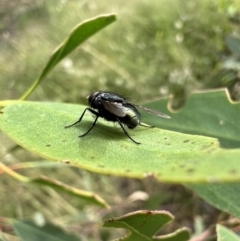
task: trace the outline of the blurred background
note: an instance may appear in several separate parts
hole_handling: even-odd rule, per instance
[[[36,100],[66,101],[78,103],[86,103],[85,97],[94,90],[116,90],[136,100],[146,101],[152,98],[173,95],[184,98],[194,90],[227,86],[233,89],[239,79],[239,60],[233,58],[234,50],[229,48],[226,42],[226,38],[231,37],[240,38],[240,0],[213,0],[179,1],[175,0],[109,1],[104,0],[100,3],[96,1],[58,0],[47,1],[43,0],[21,0],[17,1],[1,0],[0,11],[0,71],[1,75],[0,86],[0,93],[1,99],[17,99],[39,75],[54,49],[62,42],[73,28],[80,22],[100,14],[115,13],[119,16],[117,21],[91,38],[58,65],[50,75],[30,98]],[[239,95],[233,94],[234,98],[239,98]]]
[[[173,108],[178,108],[182,106],[190,93],[196,90],[224,87],[228,88],[234,101],[240,98],[240,0],[181,0],[130,0],[113,1],[79,0],[0,0],[0,95],[2,100],[19,98],[40,74],[54,49],[61,43],[75,26],[85,20],[101,14],[116,13],[118,20],[91,38],[58,65],[30,97],[31,100],[82,103],[86,104],[86,97],[94,90],[112,90],[128,96],[136,102],[141,103],[162,97],[174,96]],[[176,226],[181,228],[184,224],[194,230],[194,220],[198,215],[202,217],[202,223],[207,226],[218,219],[219,212],[180,186],[161,184],[152,180],[136,180],[104,176],[69,167],[62,168],[53,166],[46,168],[39,164],[38,168],[27,168],[20,173],[30,176],[43,174],[79,188],[92,191],[101,191],[100,195],[116,208],[117,215],[137,208],[164,209],[171,211],[177,217]],[[95,208],[86,206],[77,200],[65,195],[61,195],[51,188],[39,188],[18,183],[9,177],[2,175],[0,189],[1,216],[13,218],[32,217],[39,211],[49,219],[61,224],[70,225],[73,230],[79,231],[89,239],[89,232],[94,236],[93,240],[104,240],[101,235],[111,235],[106,231],[96,232],[96,222],[100,221],[108,214],[104,211],[96,212]],[[8,165],[32,161],[40,161],[38,157],[16,146],[2,134],[0,138],[1,143],[0,150],[1,160]],[[148,201],[133,202],[129,205],[124,202],[135,190],[140,190],[148,194],[150,198]],[[81,230],[84,225],[88,228]]]

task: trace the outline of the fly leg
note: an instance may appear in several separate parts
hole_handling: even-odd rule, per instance
[[[125,129],[124,127],[118,118],[116,117],[117,120],[122,129],[126,136],[130,139],[135,143],[138,144],[142,144],[138,142],[133,139],[128,133]]]
[[[96,123],[99,117],[99,113],[95,111],[90,108],[86,108],[79,119],[79,120],[72,124],[64,127],[67,128],[68,128],[73,126],[81,122],[81,121],[85,114],[87,110],[96,116],[95,120],[94,120],[93,124],[89,130],[85,133],[79,136],[80,137],[82,137],[86,135],[92,130]]]
[[[87,132],[79,136],[80,137],[82,137],[86,135],[92,130],[96,123],[99,117],[98,115],[97,115],[93,123],[93,124]]]
[[[86,108],[79,119],[79,120],[72,124],[64,127],[67,128],[68,128],[73,126],[77,124],[78,123],[80,123],[82,119],[85,114],[85,113],[87,110],[91,112],[93,114],[97,116],[98,116],[98,112],[95,111],[90,108]]]

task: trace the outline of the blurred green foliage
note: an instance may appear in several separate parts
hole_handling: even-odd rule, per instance
[[[239,27],[233,19],[240,11],[240,1],[220,0],[210,1],[206,0],[188,1],[169,0],[155,1],[115,1],[110,3],[105,0],[100,3],[93,0],[87,1],[30,1],[19,1],[16,5],[11,2],[4,0],[1,10],[4,20],[1,27],[0,52],[0,59],[1,85],[0,94],[3,99],[18,98],[37,77],[50,54],[77,23],[86,19],[104,13],[115,12],[119,15],[117,22],[94,37],[66,59],[62,61],[32,98],[68,101],[73,102],[85,102],[85,96],[94,90],[103,89],[116,90],[138,100],[145,100],[158,96],[165,96],[171,93],[178,95],[180,99],[194,89],[205,88],[209,86],[218,87],[223,85],[219,80],[219,73],[222,68],[221,62],[223,57],[230,54],[225,44],[225,36],[239,32]]]

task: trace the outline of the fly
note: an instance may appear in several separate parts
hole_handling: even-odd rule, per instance
[[[140,120],[141,118],[140,114],[136,107],[140,108],[153,115],[164,118],[169,119],[171,118],[168,115],[139,105],[133,104],[127,101],[126,98],[120,96],[114,93],[110,92],[105,92],[99,91],[93,93],[87,97],[88,101],[89,107],[85,109],[79,119],[74,123],[64,127],[67,128],[71,127],[79,123],[80,123],[86,112],[87,111],[91,112],[95,116],[95,120],[89,130],[85,133],[79,136],[80,137],[86,136],[94,127],[97,122],[98,118],[100,117],[108,121],[117,122],[120,126],[127,137],[137,144],[141,144],[134,140],[128,133],[124,127],[125,124],[129,129],[133,129],[139,125],[146,127],[150,126],[142,124]]]

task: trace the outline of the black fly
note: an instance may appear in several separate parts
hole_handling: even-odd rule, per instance
[[[79,120],[72,124],[64,127],[67,128],[71,127],[82,121],[84,115],[87,110],[96,116],[96,117],[90,129],[85,133],[78,137],[82,137],[88,134],[92,130],[96,123],[99,117],[106,119],[107,121],[118,122],[126,136],[128,136],[135,144],[141,144],[134,140],[128,133],[123,126],[126,125],[129,129],[133,129],[139,125],[146,127],[147,125],[142,124],[140,121],[140,114],[136,107],[141,108],[149,113],[160,117],[169,119],[170,117],[163,113],[156,111],[152,110],[142,106],[129,103],[126,99],[116,94],[109,92],[103,92],[99,91],[93,93],[87,97],[88,99],[88,103],[91,108],[86,108],[79,119]]]

